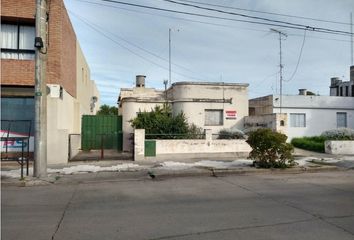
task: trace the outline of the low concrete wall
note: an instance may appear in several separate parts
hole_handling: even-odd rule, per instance
[[[354,141],[325,141],[325,152],[331,154],[345,154],[354,155]]]
[[[79,134],[69,134],[69,160],[72,160],[79,152],[81,148],[81,135]]]
[[[251,150],[251,147],[247,144],[245,140],[213,140],[211,130],[206,130],[206,139],[190,140],[156,140],[156,156],[152,157],[145,157],[145,131],[140,129],[135,130],[135,137],[134,160],[179,160],[192,159],[215,160],[220,160],[233,159],[241,157],[248,157]]]

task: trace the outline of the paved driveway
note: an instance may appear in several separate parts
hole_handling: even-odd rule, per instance
[[[79,184],[66,184],[31,187],[2,187],[2,239],[11,240],[32,239],[39,240],[100,239],[182,239],[288,239],[354,239],[354,171],[337,171],[306,174],[251,175],[247,176],[238,175],[222,177],[204,177],[174,178],[157,181],[121,178],[95,182],[89,181]]]

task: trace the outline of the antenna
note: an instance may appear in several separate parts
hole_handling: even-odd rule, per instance
[[[171,85],[171,28],[169,28],[169,85]]]
[[[163,79],[163,83],[165,88],[165,100],[167,100],[167,87],[168,81],[166,78],[164,81]]]
[[[280,70],[279,73],[280,71],[280,113],[282,113],[282,85],[283,79],[282,70],[284,66],[283,67],[282,60],[282,36],[287,37],[287,34],[284,33],[276,29],[271,28],[270,30],[278,34],[279,36],[279,46],[280,50],[279,52],[280,58],[280,62],[279,66]]]
[[[172,85],[171,78],[171,31],[174,29],[169,28],[169,83],[170,87]],[[176,29],[177,32],[179,32],[179,29]]]

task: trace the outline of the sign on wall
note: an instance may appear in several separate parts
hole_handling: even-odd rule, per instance
[[[1,141],[1,152],[5,152],[7,147],[7,152],[21,152],[22,150],[22,140],[10,140],[8,141]],[[35,137],[31,136],[29,142],[29,151],[32,152],[34,151],[34,138]],[[9,135],[9,137],[24,137],[25,135],[18,133],[14,132],[10,132]],[[7,131],[1,130],[1,137],[7,137]],[[27,150],[27,141],[24,141],[24,145],[23,147],[26,152]]]
[[[227,110],[225,111],[226,115],[226,119],[229,120],[236,120],[237,118],[237,111],[235,110]]]

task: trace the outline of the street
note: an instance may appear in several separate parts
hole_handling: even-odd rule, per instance
[[[177,239],[181,240],[196,239],[319,239],[354,239],[354,170],[314,173],[233,175],[217,177],[197,177],[171,178],[152,180],[147,178],[116,178],[103,181],[85,181],[79,184],[68,183],[43,186],[23,187],[2,187],[2,219],[1,227],[2,239],[7,240],[31,239],[35,240],[104,239]]]

